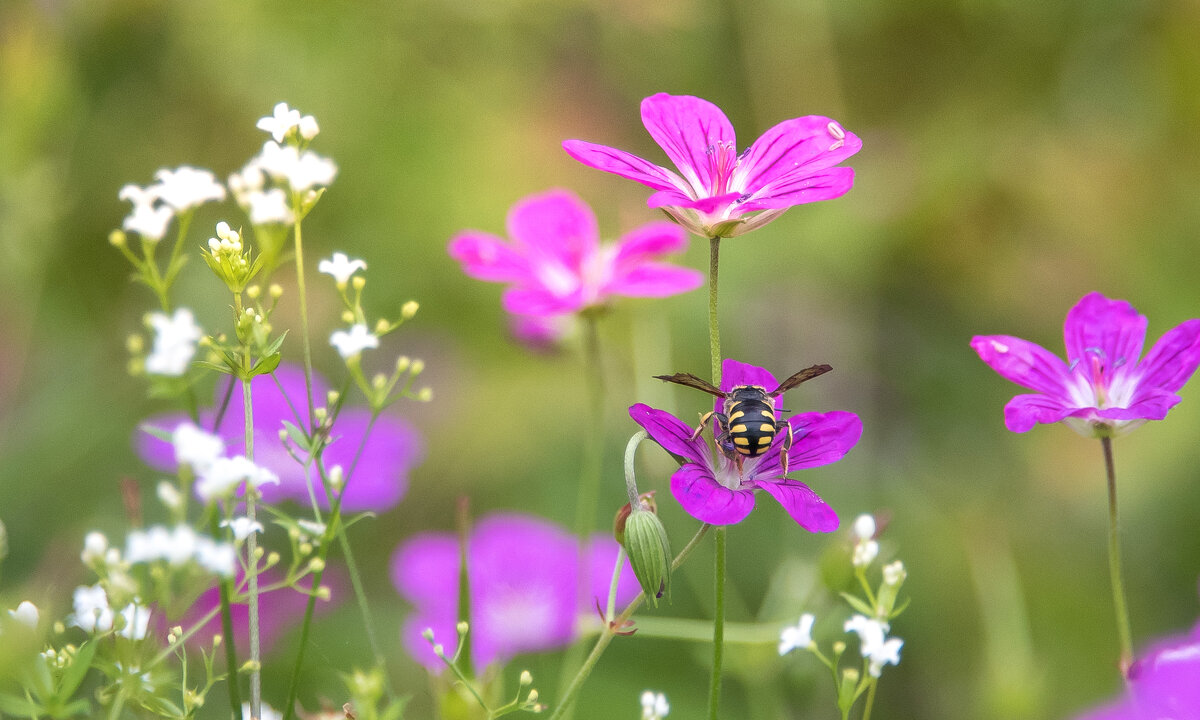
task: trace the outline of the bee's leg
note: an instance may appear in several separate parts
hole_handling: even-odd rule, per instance
[[[715,440],[717,447],[728,456],[732,457],[737,454],[734,450],[729,431],[729,422],[727,417],[724,413],[715,412],[713,415],[717,425],[717,430]]]
[[[781,450],[780,456],[782,467],[782,474],[787,475],[789,464],[789,452],[793,442],[793,433],[791,425],[782,419],[776,422],[777,432],[786,430],[786,433]]]
[[[717,413],[710,411],[710,412],[703,414],[697,427],[691,436],[691,440],[696,440],[701,434],[708,423]]]

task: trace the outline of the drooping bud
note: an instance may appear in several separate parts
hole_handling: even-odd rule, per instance
[[[632,509],[624,519],[623,527],[619,527],[624,509],[618,515],[616,534],[630,560],[631,565],[645,595],[652,605],[657,606],[658,599],[665,596],[669,601],[672,556],[667,533],[653,508],[652,502],[641,501],[638,508]]]

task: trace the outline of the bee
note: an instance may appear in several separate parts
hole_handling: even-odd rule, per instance
[[[657,379],[691,387],[724,399],[723,412],[711,411],[703,415],[691,439],[695,440],[711,420],[715,419],[718,425],[717,444],[727,456],[735,461],[740,473],[744,458],[753,458],[765,453],[771,446],[777,433],[786,432],[781,453],[781,462],[784,475],[788,472],[788,455],[793,439],[792,427],[785,420],[776,418],[772,399],[795,387],[833,369],[828,364],[815,365],[795,373],[769,392],[764,387],[755,385],[738,385],[725,392],[689,372],[654,377]]]

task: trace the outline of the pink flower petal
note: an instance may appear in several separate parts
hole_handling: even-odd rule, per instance
[[[664,255],[685,250],[689,244],[687,233],[673,222],[662,220],[644,224],[623,236],[616,244],[616,255],[613,263],[619,267],[626,264],[633,264],[656,259]]]
[[[1192,319],[1174,328],[1159,339],[1139,365],[1138,370],[1141,374],[1140,387],[1160,388],[1174,392],[1182,388],[1200,364],[1200,319]],[[1135,398],[1141,394],[1140,389]]]
[[[1015,337],[1003,335],[975,336],[971,342],[971,346],[985,363],[1006,379],[1033,390],[1064,398],[1069,396],[1066,386],[1069,382],[1070,371],[1062,360],[1039,345]]]
[[[779,383],[769,371],[759,367],[727,358],[723,360],[720,386],[721,390],[727,393],[737,386],[759,386],[769,392],[775,389]],[[724,400],[718,398],[714,404],[714,411],[723,412]],[[783,407],[783,397],[775,397],[773,406],[778,410]]]
[[[662,263],[643,262],[627,271],[616,273],[614,278],[602,288],[602,294],[619,294],[632,297],[665,297],[695,289],[704,284],[706,275],[695,270]]]
[[[656,190],[674,190],[687,192],[689,185],[675,173],[622,150],[579,140],[568,140],[563,143],[564,150],[572,157],[585,165],[635,181]]]
[[[456,235],[451,241],[448,248],[450,256],[462,264],[464,272],[469,276],[480,280],[498,282],[527,282],[532,277],[528,259],[501,239],[493,235],[479,232],[466,232]]]
[[[1048,424],[1058,422],[1071,415],[1077,407],[1056,395],[1022,394],[1011,399],[1004,408],[1004,418],[1006,427],[1013,432],[1022,433],[1029,430],[1037,423]]]
[[[596,219],[590,207],[570,191],[554,189],[524,198],[510,209],[507,221],[508,234],[521,247],[547,258],[554,258],[573,271],[580,268],[584,257],[596,251],[599,241],[599,234]]]
[[[854,170],[847,167],[838,167],[810,174],[799,172],[779,177],[759,190],[738,206],[739,212],[745,213],[768,209],[783,209],[799,204],[835,199],[842,196],[852,188],[854,177]]]
[[[863,143],[857,136],[843,129],[837,122],[823,116],[805,116],[784,121],[766,131],[744,154],[738,172],[746,177],[743,187],[749,195],[758,195],[760,190],[782,178],[797,175],[812,175],[835,166],[859,151]]]
[[[743,196],[741,192],[733,192],[694,199],[688,194],[673,189],[657,192],[651,195],[647,202],[648,207],[655,208],[675,207],[691,209],[701,213],[712,213],[729,205]]]
[[[677,418],[667,412],[651,408],[644,404],[638,403],[629,408],[630,417],[648,433],[652,439],[669,452],[697,463],[704,464],[709,461],[709,451],[707,443],[700,437],[691,440],[693,430]]]
[[[731,490],[719,484],[705,467],[692,463],[684,465],[671,476],[671,490],[674,497],[687,512],[700,521],[716,525],[727,525],[737,523],[745,519],[754,507],[754,499],[753,492],[749,490]]]
[[[1085,296],[1068,312],[1064,325],[1064,334],[1068,360],[1074,368],[1086,375],[1090,383],[1107,385],[1115,372],[1127,374],[1140,358],[1148,320],[1124,300],[1110,300],[1099,293],[1094,292]],[[1107,377],[1094,377],[1094,371],[1098,369]]]
[[[459,546],[454,536],[447,533],[423,533],[408,539],[395,551],[390,564],[390,575],[393,585],[404,595],[418,605],[446,603],[450,598],[456,598],[458,585]],[[454,611],[449,615],[453,619]]]
[[[502,307],[511,314],[539,317],[550,317],[579,311],[585,306],[582,291],[578,290],[565,296],[559,296],[541,287],[529,287],[517,286],[506,289],[502,295]]]
[[[713,149],[728,145],[736,149],[736,137],[733,127],[722,111],[714,103],[692,96],[673,96],[663,92],[646,98],[641,103],[642,120],[647,130],[678,168],[682,176],[696,189],[713,190]]]
[[[793,415],[787,420],[793,431],[794,440],[788,455],[789,462],[788,467],[789,471],[823,466],[840,460],[857,444],[862,432],[862,422],[856,414],[843,411],[832,411],[826,413],[812,412]],[[782,450],[782,444],[778,439],[764,457],[762,464],[766,464],[772,456]]]
[[[756,486],[765,491],[777,500],[794,520],[802,527],[811,532],[833,532],[839,527],[839,519],[835,512],[814,492],[806,485],[797,481],[786,480],[777,482],[756,482]]]

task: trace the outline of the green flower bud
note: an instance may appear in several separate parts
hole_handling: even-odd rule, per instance
[[[669,599],[672,555],[666,531],[656,514],[648,509],[638,508],[631,513],[624,523],[623,544],[634,572],[646,596],[653,606],[657,606],[658,598],[665,596]]]

